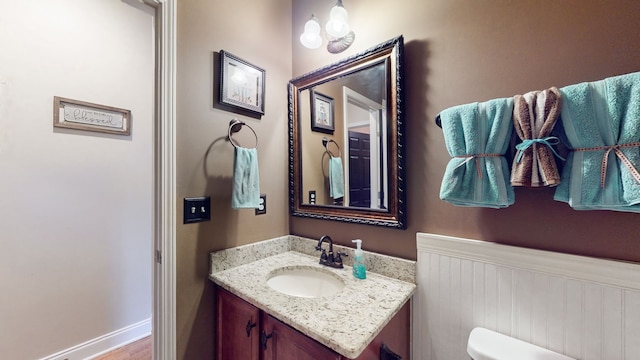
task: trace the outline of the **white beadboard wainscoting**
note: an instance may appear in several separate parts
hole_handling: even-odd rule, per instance
[[[422,233],[417,233],[417,291],[414,296],[413,319],[413,358],[421,360],[468,360],[466,345],[470,331],[475,327],[481,326],[581,360],[640,360],[640,264],[620,262],[509,246],[488,242]]]

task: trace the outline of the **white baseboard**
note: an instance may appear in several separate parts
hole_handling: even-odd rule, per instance
[[[45,357],[39,360],[82,360],[91,359],[122,346],[140,339],[151,334],[152,327],[151,318],[144,320],[107,334],[100,336],[57,353]]]

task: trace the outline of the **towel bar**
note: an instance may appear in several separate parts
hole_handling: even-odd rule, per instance
[[[240,146],[233,140],[232,135],[233,133],[237,133],[241,130],[242,126],[245,126],[249,128],[253,133],[256,141],[255,148],[257,148],[258,144],[258,138],[256,133],[252,127],[244,122],[237,119],[232,119],[229,124],[228,131],[228,135],[227,140],[236,148]]]

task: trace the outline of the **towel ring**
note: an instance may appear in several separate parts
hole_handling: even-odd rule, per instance
[[[341,157],[342,155],[340,147],[337,142],[332,139],[330,140],[325,137],[322,138],[322,143],[326,150],[326,153],[330,153],[328,154],[332,157],[336,157],[329,149],[328,147],[330,143],[334,143],[337,148],[339,153],[338,156]]]
[[[325,156],[329,153],[326,151],[325,151],[322,156],[321,161],[321,168],[324,179],[328,177],[327,172],[325,172],[324,163]],[[331,158],[331,155],[329,155],[329,158]]]
[[[257,148],[258,144],[258,138],[256,133],[252,127],[244,122],[237,119],[232,119],[229,124],[228,131],[228,136],[227,138],[230,143],[236,148],[240,147],[239,146],[232,138],[232,134],[235,133],[239,132],[243,126],[245,126],[249,128],[253,133],[256,141],[255,148]]]

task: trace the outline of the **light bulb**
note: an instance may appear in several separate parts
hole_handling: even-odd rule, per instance
[[[322,43],[322,39],[320,36],[320,32],[321,28],[319,23],[315,15],[311,15],[313,16],[305,23],[305,30],[303,34],[301,34],[300,39],[301,43],[306,47],[311,49],[315,49],[319,47]]]
[[[315,49],[319,48],[322,44],[322,40],[320,36],[318,35],[303,33],[300,37],[301,42],[306,48]]]
[[[327,34],[335,38],[341,38],[345,36],[349,33],[350,29],[348,22],[348,14],[346,10],[342,5],[341,1],[338,2],[331,10],[330,14],[330,18],[325,27]]]

